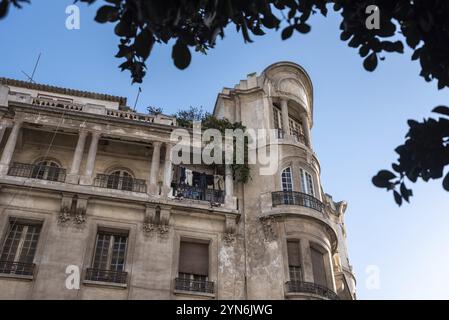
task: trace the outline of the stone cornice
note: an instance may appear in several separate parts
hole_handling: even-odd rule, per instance
[[[115,96],[106,94],[90,92],[60,87],[43,84],[34,83],[13,79],[8,78],[0,77],[0,84],[10,86],[12,86],[35,90],[50,92],[54,93],[74,96],[94,99],[114,102],[118,102],[121,107],[127,106],[126,105],[127,98],[123,97]]]

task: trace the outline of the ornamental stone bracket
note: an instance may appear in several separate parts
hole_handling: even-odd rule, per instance
[[[225,217],[225,229],[224,238],[223,238],[226,245],[230,245],[235,241],[236,237],[236,232],[237,226],[236,228],[237,223],[236,219],[237,219],[236,215],[226,214]]]
[[[153,231],[157,231],[158,234],[162,237],[167,236],[169,231],[169,223],[171,211],[171,207],[160,206],[156,206],[146,205],[144,218],[143,225],[143,230],[146,235],[150,235]]]
[[[83,224],[86,220],[86,212],[87,208],[88,198],[87,196],[78,196],[77,203],[76,201],[75,222],[78,224]]]
[[[58,222],[62,224],[63,224],[69,221],[71,217],[72,205],[73,199],[73,195],[67,194],[63,194],[62,196],[60,213],[58,218]]]
[[[88,197],[83,195],[78,195],[63,193],[61,201],[61,206],[58,221],[61,224],[65,224],[72,220],[77,225],[83,225],[86,220],[86,212],[88,201]]]
[[[265,239],[265,241],[270,242],[274,241],[276,240],[278,236],[277,231],[277,224],[276,219],[272,216],[264,216],[259,218],[260,222],[261,222]]]

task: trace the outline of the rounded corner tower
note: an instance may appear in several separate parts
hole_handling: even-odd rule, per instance
[[[269,65],[259,76],[255,73],[250,74],[233,88],[224,88],[217,98],[213,115],[235,122],[241,122],[248,129],[258,130],[263,129],[275,136],[275,149],[271,140],[264,146],[257,145],[258,152],[262,149],[277,153],[277,165],[271,174],[260,174],[262,166],[258,163],[251,165],[251,179],[245,184],[236,184],[235,188],[242,216],[238,224],[237,238],[244,250],[241,273],[245,275],[245,298],[250,299],[355,299],[355,279],[347,253],[344,215],[347,205],[344,201],[336,203],[323,190],[320,179],[320,164],[312,148],[311,131],[313,124],[313,84],[307,72],[299,64],[283,61]]]

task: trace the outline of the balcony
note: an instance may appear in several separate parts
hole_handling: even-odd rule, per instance
[[[98,174],[94,181],[94,186],[97,187],[111,189],[144,193],[147,191],[146,181],[142,179],[136,179],[128,176],[110,175],[102,174]]]
[[[280,205],[293,205],[307,207],[323,213],[324,208],[324,204],[319,200],[312,196],[304,193],[292,191],[277,191],[272,193],[272,203],[273,207]]]
[[[338,296],[335,292],[328,288],[314,283],[309,282],[295,281],[287,281],[286,286],[288,293],[301,293],[317,295],[326,299],[331,300],[339,300]]]
[[[16,275],[23,276],[33,276],[35,267],[35,264],[31,263],[18,262],[10,261],[0,261],[0,274]]]
[[[196,200],[207,201],[213,203],[224,203],[224,192],[221,190],[210,189],[197,187],[193,186],[190,186],[186,184],[180,184],[172,183],[173,191],[173,195],[177,198],[183,198]]]
[[[214,294],[214,282],[210,281],[202,280],[198,280],[186,278],[176,278],[175,281],[175,290],[180,291],[184,291],[197,293],[201,293]]]
[[[31,178],[51,181],[64,182],[66,177],[66,169],[54,166],[41,165],[37,164],[28,164],[15,162],[9,167],[8,175],[13,176]]]
[[[128,273],[123,271],[107,270],[97,269],[91,268],[87,268],[86,273],[86,277],[84,278],[88,281],[99,282],[103,282],[117,284],[126,284],[127,282],[127,277]]]

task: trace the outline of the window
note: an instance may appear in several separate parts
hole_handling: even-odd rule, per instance
[[[292,191],[293,191],[292,174],[291,169],[292,168],[288,167],[282,171],[281,179],[283,195],[283,203],[286,204],[293,204],[293,200],[294,202]]]
[[[320,251],[314,247],[310,247],[311,253],[312,265],[313,269],[314,281],[315,284],[320,285],[324,287],[328,287],[324,258],[324,254]]]
[[[114,189],[129,191],[133,191],[133,178],[131,174],[125,170],[115,170],[108,176],[107,181],[107,188]]]
[[[46,160],[42,161],[36,162],[32,170],[31,177],[32,178],[46,180],[55,181],[59,181],[60,179],[59,178],[61,171],[59,164],[54,161],[48,160]]]
[[[197,242],[181,241],[180,245],[178,277],[176,280],[176,289],[185,291],[202,292],[213,293],[213,282],[208,281],[209,275],[209,244]]]
[[[315,195],[313,184],[313,180],[312,177],[309,173],[302,169],[300,169],[301,179],[301,184],[302,192],[308,194],[312,196],[316,196]]]
[[[301,259],[300,246],[300,242],[296,240],[288,240],[287,243],[288,262],[289,268],[289,273],[290,281],[301,282],[303,281],[302,274]]]
[[[301,142],[304,143],[303,134],[303,132],[301,124],[297,121],[295,119],[289,118],[290,135],[294,137],[297,142]]]
[[[127,272],[124,272],[128,238],[128,234],[125,232],[119,232],[99,231],[97,234],[93,261],[91,269],[88,269],[87,276],[87,280],[107,282],[126,283]]]
[[[42,224],[38,223],[22,222],[14,219],[10,221],[10,223],[6,237],[2,247],[0,258],[0,273],[4,273],[22,275],[33,275],[34,267],[33,262],[35,255],[39,236]]]
[[[280,109],[275,106],[273,106],[273,128],[278,130],[278,137],[279,139],[283,138],[283,134],[282,117],[282,113]]]

